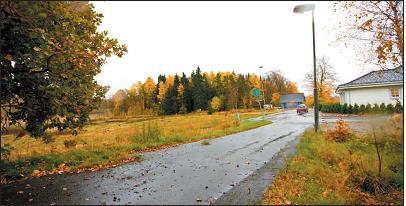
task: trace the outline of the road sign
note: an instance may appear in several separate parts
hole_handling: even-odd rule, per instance
[[[252,91],[252,95],[258,99],[260,96],[260,89],[256,88],[255,87]]]

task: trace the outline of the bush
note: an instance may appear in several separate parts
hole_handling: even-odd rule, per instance
[[[211,107],[214,111],[219,111],[221,106],[221,99],[218,97],[216,96],[215,95],[209,103],[209,107],[210,105]]]
[[[351,105],[349,105],[348,110],[348,114],[353,114],[353,106]]]
[[[337,113],[337,106],[335,105],[331,105],[330,108],[331,106],[330,111],[332,113]]]
[[[354,104],[353,112],[354,114],[358,114],[359,112],[359,105],[358,104]]]
[[[348,114],[348,105],[346,102],[345,104],[341,106],[341,113],[344,114]]]
[[[398,101],[395,106],[394,108],[394,112],[397,113],[402,113],[403,111],[403,107],[400,103],[399,101]]]
[[[395,113],[394,112],[394,108],[392,104],[388,104],[386,108],[386,113],[391,114]]]
[[[366,108],[364,104],[361,104],[360,109],[359,107],[359,112],[360,114],[364,114],[366,112]]]
[[[382,113],[386,111],[386,107],[384,103],[381,103],[380,106],[380,112],[382,112]]]
[[[213,109],[210,102],[209,102],[208,106],[208,110],[207,111],[208,115],[212,115],[213,113]]]
[[[352,135],[349,128],[347,123],[344,120],[340,119],[336,121],[336,125],[334,129],[327,129],[327,130],[324,136],[326,139],[331,140],[338,142],[342,142],[348,140],[352,138]]]
[[[372,109],[372,112],[375,113],[379,113],[380,111],[379,105],[376,103],[375,103]]]
[[[319,107],[319,111],[321,112],[325,112],[325,107],[324,109],[325,105],[324,104],[320,104]]]
[[[365,113],[369,113],[372,112],[372,108],[371,104],[368,103],[365,108]]]

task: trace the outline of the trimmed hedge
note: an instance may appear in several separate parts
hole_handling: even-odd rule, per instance
[[[330,104],[323,104],[323,103],[319,105],[319,111],[327,113],[331,113],[350,114],[358,114],[385,113],[389,114],[398,113],[402,113],[403,111],[403,106],[398,101],[394,107],[393,104],[390,104],[386,105],[383,103],[379,105],[378,104],[370,105],[372,104],[363,105],[365,104],[360,105],[356,104],[352,105],[349,105],[346,103],[342,105],[338,103]]]

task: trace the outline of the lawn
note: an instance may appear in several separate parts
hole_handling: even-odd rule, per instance
[[[319,205],[336,204],[403,204],[403,132],[403,119],[400,114],[392,119],[375,125],[376,143],[373,133],[369,132],[363,134],[357,133],[349,133],[350,139],[338,142],[327,138],[326,132],[318,135],[311,130],[306,131],[297,147],[297,153],[288,163],[264,195],[264,204],[314,204]],[[382,163],[381,173],[379,176],[379,163],[375,145],[378,145]]]
[[[223,136],[259,127],[270,123],[270,121],[253,121],[249,119],[258,116],[262,113],[257,111],[241,113],[241,121],[235,121],[235,112],[219,112],[209,115],[205,112],[182,115],[162,116],[158,117],[146,116],[114,118],[102,118],[92,119],[91,124],[85,127],[77,136],[73,136],[68,132],[49,131],[55,141],[46,144],[42,139],[36,139],[27,135],[17,138],[18,130],[1,136],[1,142],[2,148],[12,148],[9,155],[1,160],[1,174],[3,179],[12,180],[33,176],[41,176],[47,174],[67,172],[78,172],[86,170],[97,170],[101,168],[112,167],[126,162],[142,160],[142,152],[200,140]]]

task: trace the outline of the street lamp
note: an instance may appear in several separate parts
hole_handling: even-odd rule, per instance
[[[314,127],[317,134],[319,131],[319,120],[318,101],[318,91],[317,87],[316,68],[316,62],[315,43],[315,34],[314,17],[314,13],[315,5],[313,4],[305,4],[303,5],[298,5],[294,7],[293,11],[294,13],[298,13],[300,14],[308,11],[312,11],[312,26],[313,46],[313,57],[314,77],[314,88],[313,92],[314,100],[314,109],[315,123]]]
[[[263,97],[263,104],[262,113],[262,117],[263,121],[265,119],[264,115],[265,105],[265,97],[264,90],[265,88],[263,86],[263,80],[264,82],[262,75],[263,66],[261,66],[259,67],[260,73],[260,81],[261,79],[260,86],[262,91]],[[260,104],[260,101],[259,102]]]

